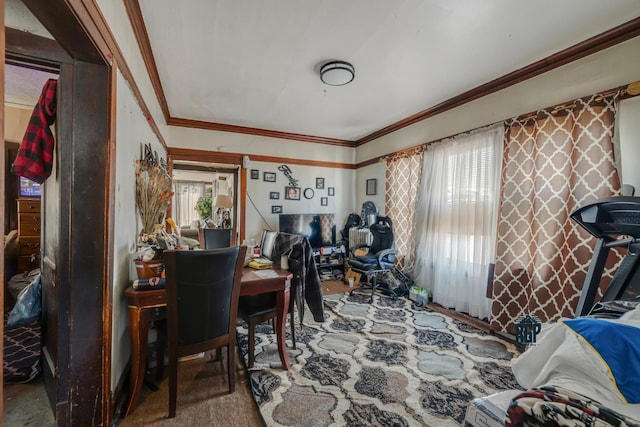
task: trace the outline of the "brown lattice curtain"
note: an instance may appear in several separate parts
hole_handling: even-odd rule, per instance
[[[520,315],[536,314],[543,322],[573,316],[591,257],[595,239],[570,219],[570,214],[579,207],[601,198],[619,194],[620,182],[614,163],[613,134],[616,105],[616,97],[594,96],[577,100],[560,109],[540,111],[528,119],[513,119],[508,122],[504,153],[492,307],[491,326],[493,330],[514,333],[514,323]],[[611,278],[611,268],[605,273]]]
[[[407,272],[413,268],[415,252],[413,236],[413,221],[415,213],[415,206],[420,180],[422,165],[423,150],[419,149],[408,153],[388,158],[386,166],[386,196],[385,213],[392,218],[393,223],[395,247],[398,255],[398,264]]]

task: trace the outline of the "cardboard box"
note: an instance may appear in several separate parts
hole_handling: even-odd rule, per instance
[[[512,399],[522,391],[515,390],[507,390],[484,397],[474,399],[469,405],[466,413],[464,425],[472,427],[501,427],[505,425],[505,420],[508,407]]]

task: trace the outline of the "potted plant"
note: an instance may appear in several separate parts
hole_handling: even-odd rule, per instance
[[[206,224],[212,217],[212,187],[207,187],[205,190],[204,196],[200,197],[196,202],[195,209],[198,213],[202,221]]]

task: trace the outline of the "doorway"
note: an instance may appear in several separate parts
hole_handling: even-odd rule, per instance
[[[4,206],[5,210],[4,233],[13,242],[5,255],[4,308],[7,313],[15,306],[19,292],[26,286],[40,273],[41,222],[41,199],[43,187],[38,184],[10,172],[32,113],[44,86],[49,79],[57,80],[59,74],[50,70],[45,70],[28,67],[21,63],[15,64],[10,60],[5,63],[5,96],[4,100],[5,118],[5,195]],[[38,376],[28,383],[5,384],[4,391],[5,409],[3,415],[4,425],[16,425],[27,422],[23,417],[28,416],[30,422],[42,425],[54,425],[55,420],[47,399],[42,376]],[[17,330],[12,328],[5,331],[5,337],[12,334]],[[32,374],[25,369],[24,375],[28,377]],[[42,331],[39,326],[29,331]],[[11,352],[5,352],[10,358]]]
[[[108,142],[110,105],[111,71],[73,9],[67,2],[23,0],[30,12],[55,36],[55,40],[5,27],[5,58],[38,67],[43,65],[59,67],[56,128],[59,142],[56,146],[56,171],[46,181],[43,202],[43,210],[41,259],[42,283],[43,376],[48,398],[57,425],[107,425],[111,420],[110,383],[110,291],[109,280],[111,268],[108,251],[112,235],[108,226],[109,208],[106,203],[110,189],[109,162],[110,147]],[[5,162],[0,162],[0,174],[6,175]]]
[[[232,230],[232,245],[239,241],[238,212],[238,198],[239,190],[238,167],[207,163],[185,162],[173,162],[172,171],[174,186],[174,196],[171,210],[171,214],[183,237],[198,238],[197,228],[223,228]]]

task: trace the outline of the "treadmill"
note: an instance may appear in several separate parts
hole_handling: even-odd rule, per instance
[[[576,317],[589,314],[592,310],[609,252],[611,248],[620,247],[626,248],[627,252],[622,260],[600,302],[605,303],[615,301],[630,301],[640,302],[640,245],[640,197],[619,196],[603,199],[580,208],[571,214],[571,218],[574,220],[597,239],[593,254],[575,314]]]

